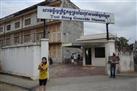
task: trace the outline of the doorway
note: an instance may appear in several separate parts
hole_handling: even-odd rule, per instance
[[[86,65],[91,65],[92,63],[92,61],[91,56],[92,58],[91,52],[91,48],[85,48],[85,59]]]

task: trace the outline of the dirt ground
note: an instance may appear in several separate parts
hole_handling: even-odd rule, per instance
[[[53,64],[55,65],[51,65],[49,69],[50,74],[50,78],[56,78],[69,77],[73,77],[88,76],[101,75],[105,75],[105,67],[99,67],[87,66],[83,66],[71,64],[68,64],[64,65],[66,64],[61,64],[57,65]]]

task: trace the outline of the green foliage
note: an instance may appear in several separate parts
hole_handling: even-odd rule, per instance
[[[118,49],[118,51],[123,51],[129,49],[129,47],[128,40],[124,37],[119,37],[121,38],[116,38],[115,44]]]

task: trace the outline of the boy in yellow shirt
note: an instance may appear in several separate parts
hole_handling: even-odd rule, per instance
[[[47,58],[46,57],[42,57],[42,61],[39,65],[38,67],[39,71],[39,82],[40,88],[39,86],[39,91],[42,91],[42,89],[45,91],[46,91],[46,87],[48,76],[48,69]]]

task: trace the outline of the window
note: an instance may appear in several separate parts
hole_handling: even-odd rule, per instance
[[[18,33],[14,35],[14,44],[19,44],[20,42],[20,37]]]
[[[30,34],[26,34],[25,36],[24,34],[24,42],[30,42],[31,37]]]
[[[15,29],[20,27],[20,22],[16,22],[15,25]]]
[[[44,32],[40,32],[36,33],[36,41],[40,41],[41,37],[42,39],[43,33]]]
[[[25,18],[25,26],[28,25],[32,24],[31,23],[31,18],[27,18],[26,20]]]
[[[7,36],[6,39],[6,45],[10,45],[10,36]]]
[[[99,47],[95,48],[95,58],[104,58],[105,56],[105,47]]]
[[[11,30],[11,25],[7,25],[7,30]]]
[[[5,45],[3,43],[5,42],[3,40],[5,39],[1,38],[0,39],[0,46],[1,46]]]
[[[0,33],[3,32],[3,27],[0,27]]]
[[[42,19],[37,19],[37,22],[42,22]]]

